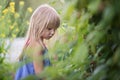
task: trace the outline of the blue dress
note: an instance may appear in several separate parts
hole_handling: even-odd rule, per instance
[[[23,79],[28,76],[33,75],[35,75],[34,66],[33,67],[33,62],[32,62],[25,64],[18,69],[16,73],[15,78],[14,80],[19,80]],[[44,67],[49,66],[51,65],[50,60],[47,58],[46,57],[43,61]],[[45,51],[44,53],[46,53]]]

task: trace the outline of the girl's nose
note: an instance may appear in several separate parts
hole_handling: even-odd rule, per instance
[[[51,34],[54,35],[55,31],[53,30],[52,29]]]

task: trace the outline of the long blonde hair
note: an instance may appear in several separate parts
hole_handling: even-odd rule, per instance
[[[36,41],[42,45],[43,48],[43,45],[41,43],[40,38],[42,31],[48,27],[49,26],[59,27],[60,23],[60,18],[58,14],[54,8],[46,4],[39,6],[33,13],[30,19],[30,22],[28,31],[25,44],[23,48],[23,50],[19,58],[21,61],[23,59],[24,53],[26,49],[29,45],[30,41]]]

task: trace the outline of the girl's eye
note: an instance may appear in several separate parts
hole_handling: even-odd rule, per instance
[[[48,28],[48,30],[52,30],[52,28]]]

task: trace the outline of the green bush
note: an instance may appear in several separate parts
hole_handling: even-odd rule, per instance
[[[120,78],[119,73],[120,75],[120,61],[119,63],[120,57],[120,27],[120,14],[120,9],[119,11],[120,4],[120,0],[74,0],[70,2],[69,0],[65,0],[65,2],[63,2],[63,6],[59,12],[61,16],[62,24],[59,30],[58,30],[62,36],[58,39],[52,49],[51,47],[49,51],[51,62],[52,62],[52,66],[48,67],[46,67],[44,71],[40,74],[39,78],[44,78],[47,80],[119,80]],[[29,79],[36,79],[36,77],[30,76],[25,79],[31,80]]]
[[[13,80],[14,74],[15,74],[15,70],[13,64],[14,63],[10,63],[6,61],[6,58],[8,55],[9,48],[11,43],[13,39],[17,36],[17,37],[22,36],[26,33],[26,28],[27,30],[28,24],[29,24],[27,20],[30,15],[32,11],[32,8],[29,7],[25,12],[24,7],[24,1],[20,1],[18,7],[19,7],[17,11],[16,8],[17,4],[13,1],[7,0],[0,0],[0,80],[9,80],[7,79]],[[7,43],[7,40],[11,41],[10,42],[10,43]],[[23,13],[24,11],[24,15]]]
[[[0,0],[0,4],[1,2],[0,7],[0,29],[1,27],[0,32],[0,37],[13,37],[13,38],[17,36],[17,37],[22,36],[24,36],[26,33],[26,31],[28,27],[29,22],[28,19],[32,11],[32,8],[28,7],[30,8],[27,8],[26,12],[24,6],[24,1],[19,1],[19,4],[14,3],[16,2],[5,0]],[[18,7],[18,9],[15,8]]]
[[[59,41],[56,42],[55,47],[53,47],[53,50],[49,53],[53,54],[54,53],[58,55],[58,59],[59,60],[55,61],[52,58],[52,62],[54,66],[45,69],[45,70],[41,75],[40,73],[40,77],[44,77],[48,80],[119,80],[120,78],[119,76],[120,72],[119,73],[120,67],[120,61],[119,63],[120,57],[120,27],[119,29],[120,23],[120,11],[119,9],[120,5],[120,1],[118,0],[74,0],[76,1],[68,2],[66,1],[65,12],[63,8],[62,17],[63,15],[62,19],[64,23],[63,23],[62,27],[66,28],[66,32],[64,32],[68,35],[63,36],[68,40],[65,40],[66,42],[59,43]],[[69,33],[68,29],[69,30],[72,29]]]

